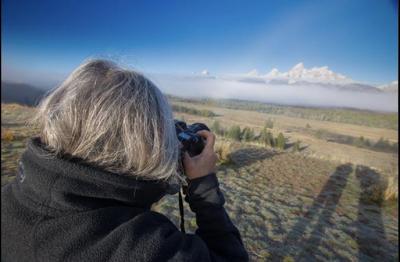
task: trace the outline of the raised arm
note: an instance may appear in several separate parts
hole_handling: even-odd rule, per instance
[[[189,204],[191,209],[196,215],[196,219],[198,227],[196,234],[201,237],[209,249],[212,260],[217,261],[248,261],[248,255],[243,245],[239,232],[230,219],[223,206],[225,202],[223,195],[219,187],[218,179],[215,174],[215,170],[217,158],[213,148],[214,147],[215,137],[211,132],[205,131],[200,131],[199,134],[206,139],[206,144],[203,152],[199,155],[191,158],[186,153],[184,161],[185,172],[189,179],[189,183],[187,193],[185,199]]]

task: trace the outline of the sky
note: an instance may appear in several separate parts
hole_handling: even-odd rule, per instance
[[[387,83],[398,79],[398,0],[383,0],[291,1],[287,0],[267,1],[237,1],[233,0],[211,1],[134,1],[130,0],[92,1],[66,0],[62,1],[42,0],[2,0],[2,75],[7,78],[28,78],[55,79],[65,76],[85,59],[91,57],[108,58],[143,72],[159,73],[188,74],[206,69],[213,74],[240,74],[256,69],[263,74],[275,68],[285,72],[301,61],[306,67],[327,66],[332,70],[362,82],[377,85]]]

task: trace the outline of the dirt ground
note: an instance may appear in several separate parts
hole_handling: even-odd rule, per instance
[[[329,142],[322,139],[318,139],[305,132],[300,131],[308,124],[310,125],[312,130],[324,129],[339,134],[357,137],[361,136],[372,141],[377,141],[382,137],[392,142],[398,142],[398,131],[396,130],[369,127],[340,123],[303,119],[284,116],[267,114],[251,111],[229,109],[217,107],[212,107],[196,104],[177,102],[177,104],[192,108],[203,109],[207,109],[214,112],[219,116],[212,118],[203,117],[180,113],[175,114],[179,117],[183,116],[186,121],[191,122],[203,122],[211,125],[216,119],[220,122],[221,126],[228,127],[232,125],[240,125],[242,128],[246,126],[252,128],[257,132],[262,129],[267,119],[273,119],[274,123],[274,127],[270,130],[275,136],[281,132],[292,142],[298,140],[302,140],[302,145],[308,147],[303,153],[316,158],[337,161],[343,163],[351,162],[354,164],[366,165],[372,168],[380,170],[383,174],[394,175],[398,175],[398,159],[397,154],[373,151],[349,145]]]
[[[295,119],[252,112],[215,108],[207,108],[217,113],[222,125],[239,124],[260,129],[267,118],[273,118],[275,122],[273,133],[284,132],[292,140],[300,139],[307,148],[301,152],[277,151],[248,143],[236,143],[230,155],[231,163],[219,165],[217,174],[226,199],[225,207],[230,216],[239,229],[252,261],[398,261],[398,203],[378,203],[367,201],[370,197],[369,182],[389,173],[397,173],[397,155],[372,151],[351,146],[327,142],[311,137],[306,134],[286,131],[301,124],[303,128],[308,122],[312,128],[324,128],[357,136],[362,135],[367,138],[378,139],[382,136],[393,140],[397,138],[397,131],[299,119]],[[34,109],[15,105],[2,105],[2,136],[6,130],[14,134],[11,140],[2,139],[1,176],[3,186],[14,178],[19,156],[25,148],[26,139],[36,133],[24,123],[33,117]],[[179,227],[178,197],[175,195],[164,198],[152,208],[164,214]],[[189,232],[194,232],[196,228],[194,216],[185,203],[185,215],[186,227]],[[176,114],[189,122],[198,121],[211,124],[214,119],[182,114]]]
[[[245,147],[233,152],[234,164],[220,166],[217,174],[226,200],[225,206],[229,215],[239,229],[252,261],[377,261],[397,261],[398,253],[398,205],[389,207],[379,204],[372,204],[364,201],[365,194],[369,194],[364,181],[368,176],[380,176],[380,174],[365,166],[354,165],[350,163],[343,164],[307,157],[294,153],[279,153],[252,147]],[[166,215],[179,227],[179,216],[177,196],[168,196],[153,208]],[[187,230],[194,232],[196,228],[194,217],[186,204],[185,218]]]

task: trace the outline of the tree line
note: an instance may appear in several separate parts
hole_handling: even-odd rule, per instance
[[[247,127],[242,128],[238,125],[234,125],[227,128],[222,127],[219,121],[215,120],[212,125],[211,129],[215,134],[240,142],[257,142],[269,147],[280,149],[282,150],[286,148],[287,142],[287,138],[281,133],[274,137],[273,133],[269,130],[273,128],[273,120],[268,119],[265,124],[263,128],[257,135],[253,128]],[[296,141],[293,146],[293,151],[300,151],[300,141]]]
[[[375,151],[383,152],[396,153],[398,152],[398,142],[392,143],[389,140],[382,137],[378,140],[374,142],[362,136],[356,137],[345,135],[333,133],[323,129],[319,129],[315,131],[310,131],[316,138],[325,140],[331,142],[350,145]]]
[[[172,105],[172,110],[175,112],[185,113],[193,115],[203,116],[204,117],[213,117],[218,115],[213,112],[214,111],[204,109],[200,110],[193,108],[177,105]]]
[[[284,115],[286,116],[314,120],[353,124],[372,127],[385,128],[397,130],[398,128],[398,114],[396,113],[375,112],[367,110],[362,110],[346,108],[320,108],[282,105],[270,104],[260,102],[231,99],[194,99],[182,98],[171,96],[167,97],[172,101],[177,101],[201,104],[211,106],[216,106],[226,108],[253,111],[277,115]]]

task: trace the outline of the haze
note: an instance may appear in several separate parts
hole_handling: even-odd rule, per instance
[[[150,75],[150,77],[160,88],[165,93],[180,96],[194,98],[201,98],[205,97],[231,99],[240,99],[290,105],[296,105],[326,107],[343,107],[383,111],[398,112],[398,98],[397,94],[389,93],[376,93],[345,91],[341,91],[333,89],[327,89],[326,87],[317,85],[313,86],[271,85],[259,83],[248,83],[231,80],[216,78],[189,76],[155,75]]]

